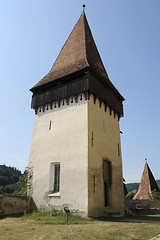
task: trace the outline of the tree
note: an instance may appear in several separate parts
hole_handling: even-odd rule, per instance
[[[4,192],[4,186],[0,186],[0,194],[3,194]]]
[[[9,194],[19,196],[27,196],[27,182],[28,170],[26,169],[22,175],[21,172],[15,168],[4,166],[6,165],[0,165],[0,194]]]
[[[129,194],[126,195],[126,199],[130,200],[133,199],[133,198],[135,195],[137,191],[138,190],[133,190],[127,193]]]
[[[23,196],[27,196],[27,184],[28,174],[28,170],[26,167],[26,169],[23,174],[23,175],[19,177],[19,180],[16,184],[18,188],[18,191],[16,191],[15,190],[14,195]]]
[[[20,176],[22,175],[21,171],[17,170],[16,168],[4,165],[0,165],[0,186],[4,186],[5,187],[6,185],[16,183],[18,181]]]
[[[153,199],[158,200],[160,200],[160,192],[155,189],[152,191],[152,195]]]

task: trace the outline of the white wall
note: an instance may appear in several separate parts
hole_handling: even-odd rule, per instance
[[[56,107],[51,110],[48,105],[49,109],[44,111],[39,112],[40,108],[39,107],[38,112],[35,118],[35,124],[32,141],[29,166],[33,171],[32,187],[33,191],[32,197],[35,203],[38,208],[45,208],[50,206],[61,208],[65,205],[69,205],[71,209],[78,210],[85,213],[87,216],[88,202],[88,105],[87,100],[85,100],[83,95],[83,100],[78,99],[78,103],[73,102],[68,105],[67,106],[66,101],[64,106]],[[59,162],[61,167],[60,178],[60,189],[59,196],[49,196],[50,184],[50,163]],[[51,120],[51,130],[49,130],[49,124]]]

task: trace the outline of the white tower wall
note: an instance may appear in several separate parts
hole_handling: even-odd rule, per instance
[[[39,107],[35,119],[35,123],[32,142],[29,165],[28,195],[32,196],[33,201],[38,209],[46,209],[52,207],[56,209],[61,209],[67,205],[73,210],[82,212],[87,216],[88,206],[88,103],[84,96],[79,96],[77,102],[71,96],[68,106],[65,99],[61,101],[59,108],[58,103],[53,103],[52,109],[50,109],[50,105],[44,107],[45,109]],[[58,164],[60,164],[60,188],[59,192],[54,193],[53,189],[54,181],[54,164]]]

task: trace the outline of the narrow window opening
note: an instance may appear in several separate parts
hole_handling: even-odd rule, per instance
[[[112,108],[110,106],[110,115],[112,115]]]
[[[60,163],[51,163],[50,166],[50,181],[49,192],[52,193],[56,193],[60,191]]]
[[[105,102],[105,113],[107,110],[107,104]]]
[[[93,148],[94,139],[93,133],[93,131],[92,134],[92,144],[91,144]]]
[[[49,130],[51,130],[51,127],[52,123],[50,119],[49,126]]]
[[[54,192],[59,192],[60,188],[60,164],[56,164],[55,167],[54,183]]]
[[[62,105],[64,106],[64,101],[63,99]]]
[[[102,102],[100,98],[99,100],[99,105],[100,109],[102,105]]]
[[[82,100],[82,93],[80,96],[80,100]]]
[[[71,99],[71,103],[73,103],[73,96]]]

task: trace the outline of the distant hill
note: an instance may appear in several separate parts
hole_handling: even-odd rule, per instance
[[[14,167],[9,167],[5,165],[0,165],[0,195],[6,194],[18,196],[26,196],[27,194],[27,175],[28,177],[27,169],[25,170],[23,174],[22,174],[20,170],[19,170]]]
[[[138,190],[139,186],[140,183],[134,182],[136,183],[130,183],[126,184],[126,185],[128,192],[130,192],[134,190]],[[155,181],[157,182],[157,183],[160,189],[160,179]]]
[[[5,165],[0,165],[0,186],[3,186],[4,187],[9,184],[13,184],[19,181],[19,177],[22,175],[21,171],[15,168],[16,167],[10,167],[9,165],[9,167]]]
[[[134,183],[130,183],[126,184],[126,185],[128,192],[130,192],[134,190],[138,190],[139,186],[140,183],[136,183],[138,182]]]

